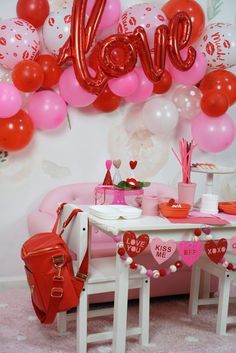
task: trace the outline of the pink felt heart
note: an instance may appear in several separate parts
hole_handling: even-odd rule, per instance
[[[166,261],[172,256],[176,249],[176,245],[175,241],[170,240],[166,241],[162,241],[160,238],[156,238],[152,240],[150,244],[151,252],[154,258],[157,262],[159,264],[160,264]]]
[[[235,237],[231,237],[233,238],[229,240],[230,248],[233,253],[236,253],[236,236],[233,236]]]
[[[178,251],[181,257],[182,261],[190,267],[191,266],[195,263],[202,254],[203,252],[203,246],[201,241],[196,241],[192,242],[188,241],[183,241],[178,244]]]
[[[113,166],[118,169],[119,169],[121,164],[121,160],[119,159],[117,160],[113,160]]]

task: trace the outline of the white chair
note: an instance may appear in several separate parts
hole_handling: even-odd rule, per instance
[[[218,304],[218,308],[216,324],[216,333],[220,335],[226,334],[227,324],[232,323],[236,323],[236,316],[229,316],[228,313],[229,301],[235,301],[236,298],[230,298],[230,288],[232,281],[236,281],[236,271],[229,271],[224,267],[220,264],[216,264],[209,259],[205,254],[193,266],[192,270],[190,291],[189,306],[189,314],[193,315],[197,315],[199,306],[204,305]],[[210,283],[211,275],[218,278],[218,297],[210,297],[210,290],[211,292]],[[227,253],[227,260],[233,263],[236,262],[235,257]],[[201,281],[201,275],[205,275],[203,281]]]
[[[87,333],[87,322],[88,318],[113,314],[112,308],[89,310],[89,303],[88,299],[89,295],[94,294],[111,292],[115,292],[115,257],[108,257],[104,258],[89,259],[89,275],[80,296],[80,302],[75,315],[64,312],[57,315],[57,325],[59,333],[65,333],[67,328],[67,322],[76,318],[76,341],[77,353],[87,353],[87,343],[96,342],[107,340],[112,340],[113,331],[111,327],[111,331],[91,334]],[[139,303],[139,326],[131,328],[127,330],[127,336],[134,335],[139,335],[140,344],[147,345],[149,342],[149,313],[150,291],[150,280],[146,276],[131,270],[129,278],[129,289],[137,288],[140,290]],[[75,218],[67,228],[63,234],[63,238],[67,243],[70,249],[76,253],[78,259],[74,263],[74,269],[77,271],[87,249],[89,233],[88,217],[85,212],[79,212]],[[70,204],[64,206],[60,222],[61,225],[70,213],[77,206]]]

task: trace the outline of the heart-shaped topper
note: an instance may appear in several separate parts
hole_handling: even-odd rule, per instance
[[[195,263],[202,254],[203,252],[203,246],[201,241],[192,241],[194,242],[188,241],[183,241],[178,244],[178,249],[179,255],[180,255],[183,262],[190,267],[191,266]]]
[[[227,240],[223,238],[216,243],[216,242],[212,240],[208,240],[205,244],[205,251],[207,255],[213,262],[217,264],[221,261],[225,254],[227,249]]]
[[[121,160],[119,159],[117,160],[113,160],[113,166],[117,169],[119,169],[121,164]]]
[[[146,234],[142,234],[138,236],[133,232],[131,231],[126,231],[123,236],[123,239],[124,247],[127,253],[130,257],[134,257],[138,255],[143,252],[146,247],[148,246],[149,242],[149,236]]]
[[[160,264],[168,260],[174,253],[176,249],[176,244],[174,240],[163,241],[159,238],[156,238],[151,241],[150,246],[151,252],[154,258],[157,262],[159,264]]]
[[[137,161],[136,160],[134,161],[130,161],[129,164],[131,169],[134,170],[135,169],[137,165]]]
[[[235,255],[236,253],[236,236],[232,237],[229,241],[230,246],[231,250]]]

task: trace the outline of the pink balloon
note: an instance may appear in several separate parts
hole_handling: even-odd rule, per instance
[[[182,71],[177,69],[171,64],[169,60],[167,60],[167,66],[169,71],[170,71],[172,78],[175,83],[180,83],[186,85],[193,85],[198,83],[204,76],[206,72],[207,68],[207,60],[204,54],[202,53],[198,50],[196,50],[197,52],[196,59],[192,67],[187,71]],[[184,49],[181,52],[182,58],[185,59],[186,57],[187,51],[188,50]]]
[[[8,118],[14,115],[21,109],[22,103],[22,97],[18,89],[13,85],[9,83],[5,83],[4,82],[0,83],[0,118]]]
[[[39,36],[35,27],[26,21],[18,18],[14,18],[12,19],[8,19],[1,21],[0,28],[0,64],[7,68],[12,69],[19,62],[23,60],[33,60],[36,56],[39,50],[40,45]]]
[[[227,114],[221,116],[216,118],[209,117],[202,112],[200,114],[193,118],[191,126],[192,135],[194,140],[197,144],[200,149],[207,152],[220,152],[224,150],[230,146],[234,139],[235,135],[235,127],[234,123]]]
[[[60,93],[62,97],[70,106],[75,107],[85,107],[91,104],[96,100],[97,96],[88,92],[80,86],[80,85],[75,75],[75,74],[74,70],[72,65],[64,71],[60,77],[59,83],[59,87]]]
[[[138,77],[138,85],[135,91],[124,99],[128,102],[136,103],[140,103],[143,102],[152,95],[153,89],[153,83],[150,81],[149,81],[141,67],[138,67],[134,69],[134,70]]]
[[[164,12],[160,10],[160,8],[157,4],[149,3],[145,3],[141,4],[136,4],[128,8],[122,15],[119,21],[118,30],[119,33],[124,33],[133,32],[136,27],[140,26],[144,28],[146,32],[149,45],[152,51],[154,48],[154,34],[157,27],[164,24],[168,25],[168,21]]]
[[[37,92],[30,96],[27,106],[28,113],[33,121],[35,127],[42,130],[48,130],[56,128],[62,124],[66,117],[67,112],[67,108],[65,103],[63,99],[56,93],[50,90],[45,90]]]
[[[118,78],[115,78],[108,81],[108,85],[111,91],[115,94],[121,97],[125,97],[130,95],[134,93],[137,88],[139,83],[139,79],[137,73],[134,71],[131,72]]]
[[[118,22],[121,12],[121,7],[120,0],[107,0],[106,3],[102,17],[98,28],[100,29],[98,30],[103,30],[103,29],[111,26],[115,23]],[[86,13],[87,13],[88,16],[91,12],[95,0],[88,0]]]

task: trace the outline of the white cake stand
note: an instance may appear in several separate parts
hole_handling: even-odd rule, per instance
[[[191,167],[191,171],[194,172],[207,174],[206,175],[205,192],[208,194],[213,194],[213,184],[214,174],[231,174],[236,172],[236,167],[224,167],[219,166],[214,168],[196,167]]]

